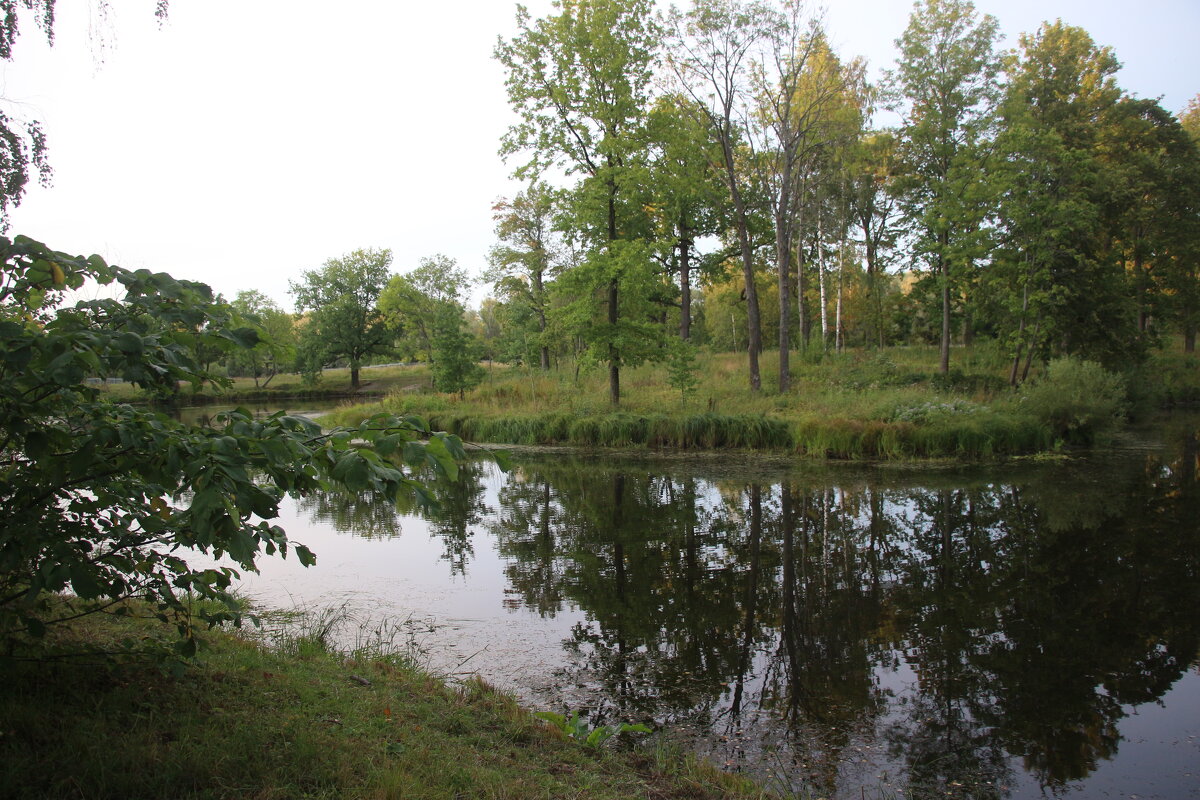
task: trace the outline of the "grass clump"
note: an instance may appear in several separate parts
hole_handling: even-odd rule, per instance
[[[316,619],[279,636],[272,647],[224,632],[213,633],[199,660],[177,675],[145,662],[40,661],[38,650],[26,650],[23,659],[0,658],[0,796],[51,798],[555,798],[763,798],[763,791],[699,765],[663,767],[654,757],[611,748],[586,748],[533,717],[510,697],[477,680],[455,688],[417,669],[408,656],[370,648],[340,653],[328,646],[333,619]],[[56,634],[56,653],[76,644],[94,651],[126,637],[148,634],[145,622],[93,615]]]

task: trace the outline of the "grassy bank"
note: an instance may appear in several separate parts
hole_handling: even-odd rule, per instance
[[[697,368],[698,387],[687,397],[671,387],[664,367],[650,365],[622,371],[622,408],[611,409],[603,370],[548,372],[497,366],[489,370],[483,384],[461,397],[426,390],[394,392],[378,402],[349,406],[324,418],[329,424],[355,424],[376,411],[422,415],[431,426],[479,442],[621,447],[740,448],[778,451],[813,457],[891,459],[920,458],[982,458],[1047,451],[1065,445],[1089,445],[1113,432],[1130,411],[1200,398],[1200,372],[1194,358],[1175,357],[1145,366],[1139,375],[1127,379],[1078,362],[1056,362],[1019,391],[1007,386],[1007,361],[992,347],[956,351],[955,368],[947,375],[937,374],[935,348],[914,348],[853,352],[801,359],[793,368],[793,388],[784,394],[776,391],[774,354],[763,354],[764,391],[754,394],[748,390],[744,355],[701,354]]]
[[[270,648],[235,635],[215,633],[195,664],[176,675],[145,663],[98,664],[92,659],[45,659],[53,651],[116,649],[121,641],[162,634],[144,623],[91,615],[20,658],[0,657],[0,796],[52,798],[601,798],[762,798],[765,794],[749,784],[689,760],[655,751],[652,743],[635,752],[611,747],[589,748],[541,722],[507,696],[478,681],[454,689],[416,668],[408,658],[370,646],[349,654],[331,653],[317,627],[280,638]]]
[[[306,382],[298,374],[279,374],[264,386],[261,380],[257,386],[252,378],[239,377],[231,379],[231,386],[226,388],[207,385],[197,388],[183,384],[173,402],[188,404],[217,403],[229,403],[259,401],[267,402],[297,399],[369,399],[380,398],[392,393],[420,390],[430,385],[428,365],[392,366],[363,368],[360,373],[360,387],[356,390],[351,387],[349,369],[326,369],[316,383]],[[129,383],[103,384],[104,395],[118,401],[158,401],[156,397]]]

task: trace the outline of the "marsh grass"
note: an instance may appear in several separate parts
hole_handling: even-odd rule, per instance
[[[637,798],[765,798],[764,790],[687,758],[657,758],[649,751],[583,747],[533,717],[511,697],[476,679],[454,688],[415,666],[405,654],[378,648],[391,634],[367,629],[368,646],[341,650],[330,646],[341,626],[357,624],[336,608],[320,618],[280,620],[278,639],[270,645],[226,632],[213,632],[199,659],[177,675],[146,662],[48,662],[0,657],[0,796],[50,798],[528,798],[584,797],[614,800]],[[154,628],[142,620],[95,616],[81,619],[57,634],[60,644],[79,643],[102,648],[126,637],[152,635]]]
[[[819,458],[848,459],[984,458],[1051,450],[1061,438],[1049,422],[1019,405],[1005,381],[1006,361],[993,346],[982,346],[957,353],[957,366],[947,375],[937,374],[935,348],[894,348],[883,351],[811,352],[797,356],[791,392],[777,392],[777,353],[762,354],[763,392],[748,391],[744,354],[701,352],[697,357],[699,384],[688,399],[671,386],[665,366],[651,364],[622,370],[622,405],[614,411],[608,403],[606,375],[602,369],[562,369],[546,373],[526,368],[493,367],[483,385],[461,398],[424,391],[400,390],[375,403],[346,406],[322,419],[326,424],[354,424],[379,411],[420,415],[434,428],[456,433],[468,441],[525,445],[563,444],[590,447],[769,450]]]

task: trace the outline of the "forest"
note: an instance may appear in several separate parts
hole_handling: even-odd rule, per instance
[[[1004,355],[1008,384],[1018,386],[1052,358],[1071,357],[1124,373],[1161,347],[1193,352],[1200,313],[1200,95],[1177,115],[1154,100],[1129,95],[1117,84],[1118,55],[1064,20],[1050,21],[1001,50],[997,22],[964,0],[920,1],[897,42],[900,56],[881,81],[871,83],[862,60],[833,51],[820,19],[802,2],[698,2],[686,10],[657,11],[649,0],[565,0],[552,15],[535,20],[518,7],[518,34],[495,45],[518,120],[501,142],[501,153],[525,188],[494,204],[495,237],[484,278],[492,295],[469,310],[470,273],[442,255],[427,258],[404,275],[391,275],[390,252],[367,250],[332,259],[292,285],[300,316],[292,320],[258,292],[244,293],[234,302],[271,332],[303,370],[336,364],[351,365],[393,359],[432,361],[442,391],[462,391],[479,381],[478,358],[546,370],[566,364],[606,370],[610,402],[620,404],[622,369],[683,358],[696,348],[744,354],[750,391],[764,387],[760,354],[773,349],[771,391],[793,389],[792,360],[853,348],[937,345],[939,372],[951,371],[954,348],[984,341]],[[235,375],[261,372],[263,364],[230,365]]]

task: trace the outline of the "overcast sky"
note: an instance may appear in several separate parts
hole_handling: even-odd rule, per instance
[[[498,35],[512,36],[515,5],[505,0],[308,2],[303,0],[170,0],[170,18],[160,28],[153,15],[154,0],[112,0],[108,20],[97,19],[95,1],[60,0],[55,46],[49,49],[27,16],[13,61],[2,66],[0,89],[9,115],[42,120],[55,176],[49,188],[32,187],[14,215],[10,233],[22,233],[76,254],[98,252],[111,262],[205,281],[230,298],[242,289],[260,289],[289,309],[288,280],[358,247],[391,248],[396,272],[408,271],[423,256],[444,253],[478,275],[493,239],[492,202],[517,190],[497,152],[499,139],[513,119],[504,94],[502,68],[490,57]],[[979,10],[997,16],[1010,48],[1019,34],[1055,17],[1087,29],[1099,44],[1112,46],[1124,66],[1117,78],[1125,89],[1141,97],[1161,97],[1165,107],[1177,112],[1200,91],[1200,1],[1147,0],[1134,4],[1104,0],[976,0]],[[826,18],[831,40],[842,57],[865,56],[875,73],[890,66],[912,5],[884,0],[831,0]],[[549,0],[527,1],[534,17],[550,11]]]

